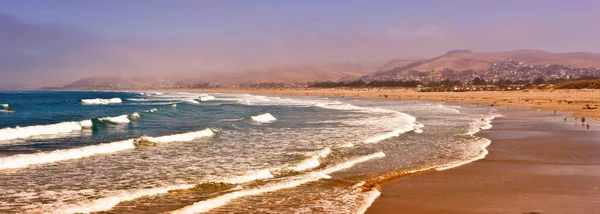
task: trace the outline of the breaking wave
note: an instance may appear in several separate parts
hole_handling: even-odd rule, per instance
[[[206,94],[201,94],[199,97],[200,101],[207,101],[217,99],[215,98],[217,97]]]
[[[84,128],[88,128],[92,127],[92,120],[84,120],[77,122],[63,122],[55,124],[45,125],[39,125],[23,127],[7,128],[0,129],[0,141],[8,140],[30,138],[28,137],[43,135],[53,135],[71,132],[81,130]]]
[[[82,99],[81,102],[82,104],[93,105],[100,105],[113,104],[122,103],[122,101],[120,98],[116,98],[106,99],[97,98],[95,99]]]
[[[98,118],[98,120],[103,121],[109,122],[112,123],[128,123],[130,122],[129,115],[119,115],[121,116],[112,117],[108,117]],[[139,117],[139,114],[138,115]]]
[[[142,140],[146,142],[159,143],[163,143],[183,141],[190,141],[197,138],[213,136],[214,132],[210,129],[205,129],[200,131],[157,137],[142,137],[135,139],[131,139],[109,143],[62,150],[58,150],[29,154],[21,154],[0,158],[0,169],[6,169],[23,168],[32,165],[42,164],[74,159],[78,159],[94,155],[112,153],[136,148],[136,142]]]
[[[0,104],[0,107],[4,108],[8,108],[10,106],[7,104]]]
[[[189,185],[183,184],[179,185],[164,187],[160,187],[148,189],[143,189],[129,192],[125,192],[117,194],[112,196],[78,204],[77,205],[73,205],[55,210],[54,213],[87,213],[98,212],[112,209],[115,206],[121,202],[136,199],[141,197],[162,194],[168,193],[169,191],[193,188],[195,185]]]
[[[289,170],[298,171],[302,171],[318,167],[320,164],[320,159],[325,158],[331,153],[331,149],[329,148],[325,148],[321,150],[313,153],[314,154],[309,154],[308,158],[293,166],[287,168],[291,169]]]
[[[271,192],[294,187],[319,180],[325,178],[331,178],[328,174],[352,167],[356,164],[376,158],[384,157],[386,155],[382,152],[372,154],[350,160],[322,170],[297,176],[275,183],[265,185],[261,187],[250,189],[246,189],[226,194],[190,205],[178,210],[173,211],[170,213],[177,214],[200,213],[211,211],[211,210],[222,206],[235,199],[248,196],[257,195],[264,193]]]
[[[251,119],[257,122],[262,123],[269,123],[273,122],[277,120],[274,116],[269,113],[264,113],[266,114],[262,114],[255,116],[251,116]]]

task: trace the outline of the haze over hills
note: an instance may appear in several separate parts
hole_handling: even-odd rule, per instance
[[[450,51],[443,55],[433,58],[418,60],[401,60],[403,59],[394,60],[379,68],[377,72],[363,76],[363,79],[394,79],[404,75],[413,75],[443,77],[443,71],[452,71],[457,72],[468,71],[479,72],[484,70],[497,62],[508,60],[518,61],[528,65],[566,65],[578,68],[600,68],[600,54],[584,52],[564,53],[555,53],[539,50],[519,50],[502,52],[482,53],[474,53],[468,50],[457,50]]]
[[[481,76],[487,78],[510,78],[514,77],[518,80],[531,80],[538,77],[540,72],[557,78],[589,76],[600,76],[597,69],[586,69],[591,67],[600,69],[600,54],[580,52],[570,53],[555,53],[538,50],[519,50],[502,52],[482,53],[476,53],[466,50],[454,50],[433,58],[396,59],[387,62],[381,61],[371,61],[367,63],[337,63],[312,65],[306,64],[289,66],[275,66],[262,70],[249,70],[226,73],[205,73],[199,74],[193,78],[179,79],[175,77],[136,77],[132,78],[118,77],[96,77],[84,78],[63,87],[72,89],[95,88],[165,88],[188,87],[201,83],[205,86],[233,86],[250,83],[279,83],[289,85],[320,81],[349,81],[361,79],[366,81],[377,80],[403,79],[408,80],[431,81],[447,78],[460,80],[471,79],[476,76]],[[572,71],[574,75],[567,73],[562,76],[551,73],[552,72]],[[536,70],[530,74],[525,74],[531,70]]]

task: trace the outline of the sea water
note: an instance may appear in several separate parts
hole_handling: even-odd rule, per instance
[[[0,213],[84,213],[106,211],[117,213],[191,213],[214,212],[304,213],[311,212],[342,213],[363,213],[380,194],[373,184],[390,177],[426,170],[444,170],[485,157],[490,140],[474,136],[479,130],[490,128],[494,109],[462,107],[433,102],[321,97],[282,97],[241,94],[214,94],[139,92],[75,92],[23,91],[19,92],[0,92],[0,108],[13,108],[16,113],[0,112]]]

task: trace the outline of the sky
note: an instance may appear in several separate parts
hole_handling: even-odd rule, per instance
[[[505,0],[386,1],[382,0],[291,0],[151,1],[103,0],[99,1],[58,0],[0,1],[0,88],[24,84],[32,86],[65,84],[83,77],[116,75],[127,76],[173,75],[183,77],[222,72],[238,72],[250,69],[263,69],[276,65],[307,64],[374,61],[413,57],[433,57],[454,49],[469,49],[475,52],[490,52],[520,49],[538,49],[555,52],[600,52],[600,1],[588,0],[529,0],[525,1]]]

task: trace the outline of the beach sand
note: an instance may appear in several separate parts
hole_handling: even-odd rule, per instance
[[[523,109],[515,109],[497,112],[505,116],[497,118],[492,122],[493,128],[478,135],[490,139],[493,143],[486,149],[490,152],[484,159],[452,169],[411,176],[403,177],[383,185],[382,194],[368,210],[367,213],[600,213],[600,130],[588,130],[579,124],[574,124],[574,118],[570,118],[567,123],[563,122],[563,116],[547,112]]]

